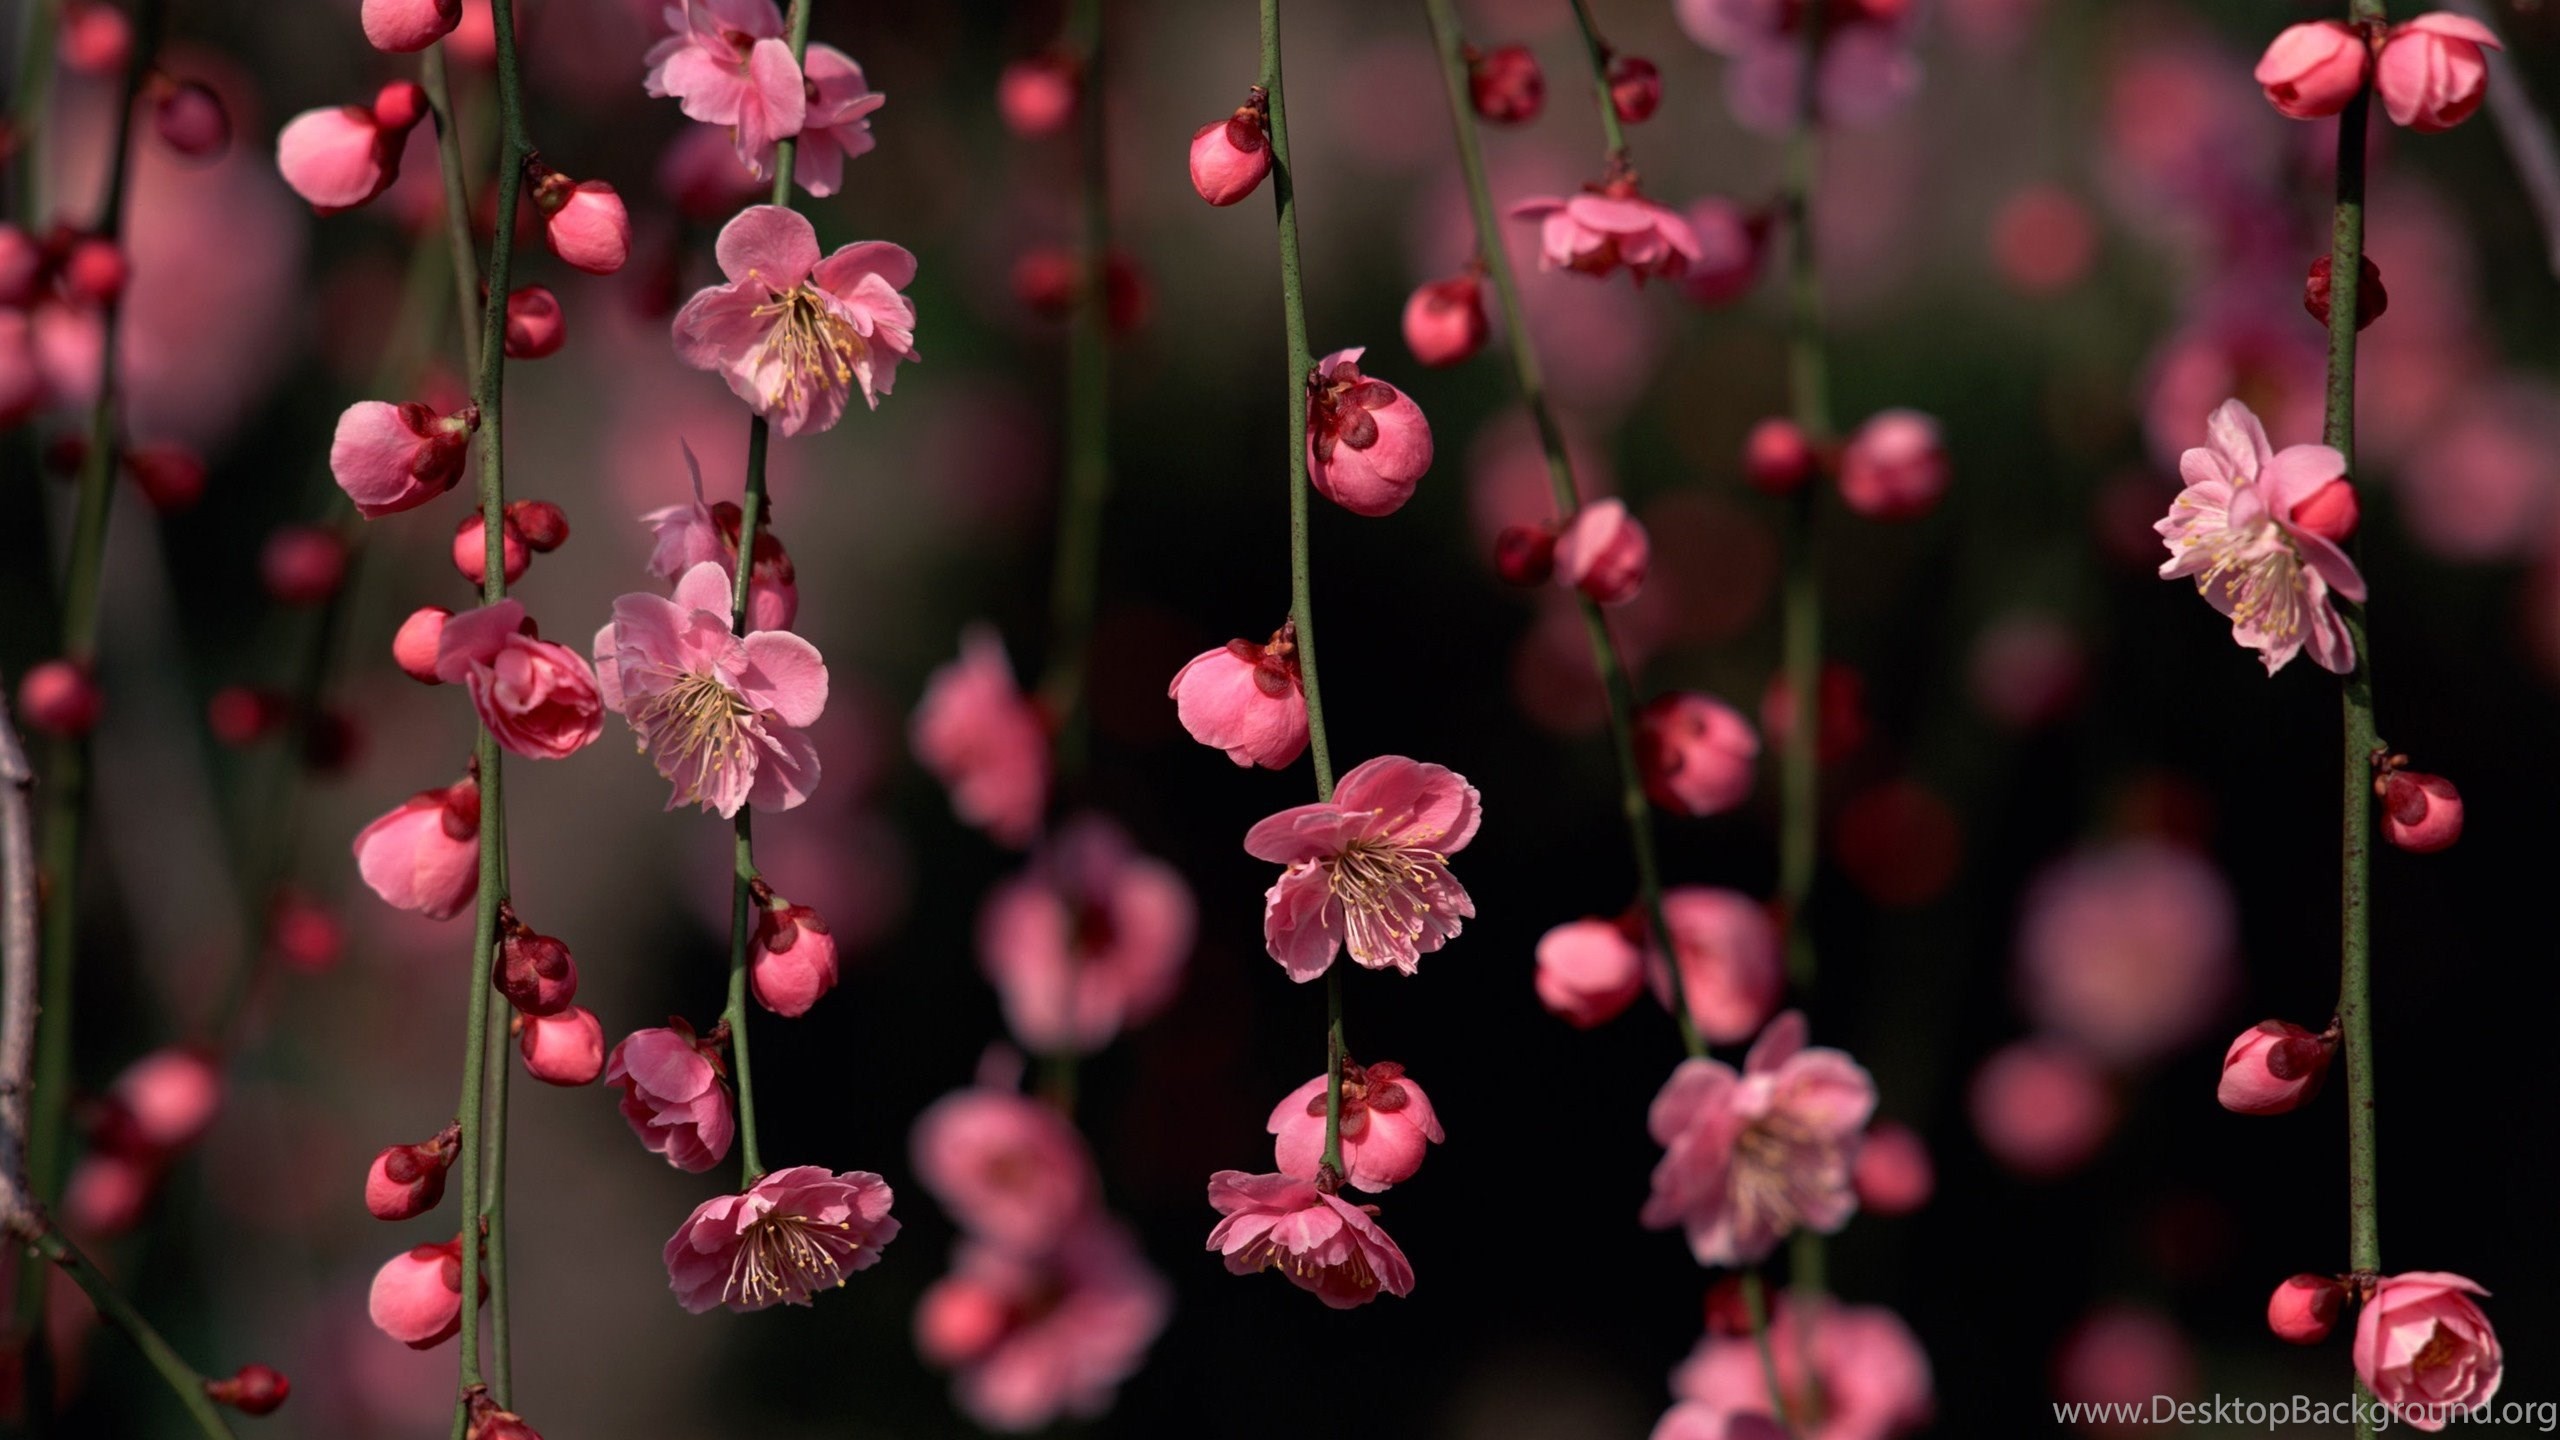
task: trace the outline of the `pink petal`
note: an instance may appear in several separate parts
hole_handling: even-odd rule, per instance
[[[448,684],[465,681],[474,665],[486,664],[501,650],[507,638],[520,632],[524,614],[521,603],[508,599],[449,616],[439,633],[436,675]]]
[[[828,698],[828,670],[815,645],[788,631],[759,631],[747,636],[744,643],[750,669],[742,679],[742,691],[757,708],[771,710],[789,726],[804,727],[817,723]]]
[[[790,291],[806,280],[822,256],[811,221],[794,210],[767,204],[748,207],[728,222],[720,232],[715,249],[719,265],[732,282],[754,281],[776,294]]]

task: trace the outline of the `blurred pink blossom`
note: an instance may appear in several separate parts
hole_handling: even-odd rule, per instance
[[[1037,705],[1020,692],[999,635],[983,623],[963,631],[960,657],[936,670],[929,679],[910,723],[910,745],[919,761],[949,789],[953,810],[961,819],[986,831],[996,842],[1020,849],[1036,837],[1047,803],[1050,773],[1048,724]]]
[[[1189,888],[1174,867],[1139,852],[1121,827],[1100,814],[1083,814],[1066,822],[1036,855],[1030,869],[991,890],[978,922],[980,966],[997,990],[1015,1040],[1038,1054],[1084,1054],[1100,1049],[1123,1029],[1150,1019],[1171,1000],[1192,947],[1196,908]]]
[[[912,1159],[919,1179],[965,1231],[1018,1255],[1037,1256],[1052,1252],[1094,1207],[1100,1185],[1083,1138],[1055,1107],[1011,1091],[980,1086],[946,1094],[917,1117],[912,1136]]]
[[[1928,1425],[1934,1414],[1933,1379],[1928,1357],[1907,1325],[1890,1309],[1825,1301],[1813,1310],[1808,1334],[1805,1310],[1792,1295],[1780,1295],[1771,1306],[1767,1340],[1781,1389],[1802,1440],[1890,1440]],[[1748,1335],[1709,1335],[1673,1374],[1674,1397],[1730,1421],[1743,1416],[1767,1416],[1771,1409],[1770,1385],[1756,1341]],[[1748,1432],[1738,1428],[1726,1432],[1737,1440]]]
[[[2056,862],[2033,883],[2024,902],[2017,948],[2019,981],[2025,1010],[2039,1026],[2075,1042],[2101,1061],[2126,1066],[2151,1062],[2203,1036],[2231,1000],[2237,980],[2237,915],[2230,886],[2210,862],[2183,848],[2152,839],[2131,839],[2080,852]]]
[[[918,1347],[929,1364],[954,1370],[953,1389],[959,1407],[982,1427],[1016,1433],[1041,1429],[1062,1418],[1092,1418],[1108,1411],[1119,1385],[1136,1372],[1171,1314],[1172,1292],[1120,1223],[1097,1215],[1046,1256],[1025,1256],[1000,1245],[971,1241],[959,1247],[950,1273],[933,1283],[919,1302],[916,1319]]]

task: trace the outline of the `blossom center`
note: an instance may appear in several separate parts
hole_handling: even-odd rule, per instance
[[[1798,1227],[1813,1207],[1821,1176],[1836,1169],[1836,1145],[1783,1111],[1765,1116],[1745,1129],[1736,1140],[1731,1175],[1732,1193],[1744,1233],[1784,1234]]]
[[[769,326],[757,349],[772,368],[766,380],[765,398],[768,407],[796,408],[821,390],[847,388],[854,380],[857,366],[867,353],[868,344],[849,322],[832,308],[813,286],[804,283],[757,306],[752,313]]]
[[[1331,895],[1344,907],[1345,943],[1355,959],[1373,966],[1393,963],[1400,956],[1408,956],[1423,935],[1431,910],[1429,891],[1446,860],[1436,851],[1370,840],[1354,840],[1328,866]]]
[[[742,696],[711,673],[685,671],[672,684],[636,705],[631,715],[642,735],[641,749],[655,749],[662,773],[676,785],[682,803],[707,803],[717,777],[748,754],[747,723],[755,712]]]
[[[2414,1372],[2422,1375],[2434,1370],[2452,1367],[2458,1363],[2463,1351],[2462,1342],[2439,1322],[2433,1322],[2428,1339],[2413,1358],[2412,1367]]]
[[[819,1288],[843,1285],[846,1263],[861,1245],[846,1232],[850,1227],[841,1221],[829,1226],[800,1215],[770,1214],[754,1223],[743,1237],[733,1262],[728,1290],[755,1308],[809,1295]]]

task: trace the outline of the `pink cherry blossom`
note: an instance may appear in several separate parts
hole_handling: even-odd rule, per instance
[[[1379,1192],[1411,1178],[1422,1165],[1427,1145],[1446,1139],[1427,1096],[1395,1062],[1377,1062],[1364,1066],[1346,1060],[1342,1088],[1340,1133],[1344,1183],[1362,1191]],[[1283,1175],[1317,1180],[1326,1134],[1327,1077],[1320,1075],[1289,1093],[1272,1111],[1265,1128],[1275,1136],[1275,1165]]]
[[[958,1248],[951,1273],[934,1283],[919,1303],[916,1324],[919,1349],[929,1363],[954,1370],[953,1389],[958,1406],[981,1426],[1010,1433],[1039,1430],[1065,1417],[1093,1418],[1109,1409],[1118,1386],[1136,1372],[1171,1314],[1171,1291],[1121,1224],[1097,1215],[1046,1256],[1025,1256],[1000,1245],[969,1241]]]
[[[1877,1101],[1873,1081],[1847,1054],[1831,1048],[1806,1048],[1806,1024],[1798,1011],[1776,1019],[1753,1045],[1739,1074],[1722,1062],[1692,1058],[1681,1063],[1652,1103],[1647,1128],[1666,1153],[1652,1174],[1652,1192],[1640,1216],[1649,1228],[1682,1226],[1699,1264],[1730,1266],[1756,1263],[1799,1227],[1830,1234],[1844,1225],[1857,1208],[1852,1172],[1857,1146]]]
[[[808,1305],[819,1290],[841,1285],[849,1274],[871,1267],[901,1229],[890,1213],[894,1192],[878,1175],[862,1171],[831,1173],[817,1166],[795,1166],[763,1175],[744,1193],[717,1197],[698,1206],[665,1245],[664,1258],[678,1302],[693,1314],[721,1307],[737,1312],[760,1310],[779,1304]]]
[[[471,903],[477,891],[479,872],[479,797],[476,782],[466,779],[448,788],[422,791],[363,828],[352,847],[363,879],[387,904],[437,920],[449,919]]]
[[[2422,133],[2440,132],[2459,124],[2479,108],[2488,84],[2487,65],[2481,48],[2504,49],[2491,28],[2469,16],[2435,11],[2391,27],[2374,64],[2374,85],[2391,120]]]
[[[2336,116],[2362,90],[2373,63],[2372,51],[2361,31],[2339,20],[2322,20],[2291,25],[2277,34],[2255,66],[2254,77],[2275,109],[2289,118],[2307,120]]]
[[[787,903],[761,889],[749,963],[749,984],[757,1002],[772,1012],[789,1018],[803,1015],[836,986],[840,974],[837,943],[827,923],[812,907]]]
[[[66,1179],[61,1200],[62,1221],[84,1244],[112,1240],[132,1233],[147,1216],[166,1172],[166,1157],[100,1150],[81,1156]]]
[[[2096,1058],[2121,1067],[2149,1063],[2203,1036],[2221,1015],[2237,986],[2237,913],[2230,885],[2211,863],[2184,848],[2158,840],[2134,839],[2080,852],[2057,861],[2032,883],[2023,906],[2016,949],[2023,1009],[2041,1027],[2078,1044]]]
[[[1210,1234],[1206,1248],[1221,1253],[1230,1272],[1241,1275],[1278,1267],[1291,1283],[1314,1294],[1331,1308],[1347,1309],[1371,1302],[1381,1293],[1402,1297],[1412,1292],[1415,1274],[1403,1253],[1365,1208],[1320,1191],[1313,1182],[1281,1174],[1253,1174],[1229,1169],[1212,1175],[1208,1187],[1209,1202],[1223,1217]]]
[[[609,1055],[604,1072],[605,1084],[620,1089],[619,1110],[641,1143],[677,1169],[697,1173],[711,1169],[727,1155],[735,1133],[735,1121],[717,1050],[679,1022],[676,1026],[637,1030],[617,1044]]]
[[[640,592],[618,598],[613,619],[595,637],[598,678],[604,704],[627,718],[659,772],[673,784],[667,808],[696,803],[727,818],[749,803],[760,809],[790,809],[805,801],[820,779],[819,757],[803,731],[823,714],[828,692],[828,671],[815,646],[789,631],[758,630],[741,637],[730,633],[730,577],[720,564],[705,562],[686,570],[672,599]]]
[[[1358,364],[1366,347],[1353,347],[1330,353],[1317,362],[1309,394],[1308,463],[1311,481],[1320,493],[1356,514],[1373,517],[1387,515],[1402,507],[1429,468],[1434,452],[1430,427],[1419,406],[1394,385],[1364,376]]]
[[[277,165],[288,185],[323,216],[361,205],[388,189],[398,176],[402,153],[410,131],[429,113],[422,89],[410,81],[395,81],[381,89],[372,106],[349,105],[308,110],[288,122],[278,134]]]
[[[2339,675],[2353,671],[2356,662],[2351,639],[2331,600],[2331,592],[2357,602],[2366,598],[2365,585],[2350,559],[2334,543],[2295,522],[2294,507],[2346,473],[2342,455],[2326,445],[2296,445],[2276,453],[2255,413],[2235,398],[2216,408],[2208,422],[2208,445],[2187,450],[2179,462],[2184,489],[2156,528],[2172,556],[2159,570],[2163,578],[2195,577],[2198,591],[2231,620],[2234,642],[2259,651],[2270,675],[2307,649],[2314,663]]]
[[[652,531],[653,546],[648,566],[651,574],[672,585],[697,563],[715,562],[734,575],[744,515],[736,502],[705,503],[699,463],[688,444],[682,446],[695,495],[691,504],[662,507],[639,517]],[[789,629],[799,610],[795,567],[768,518],[756,535],[748,601],[749,631]]]
[[[1420,955],[1438,951],[1475,913],[1473,902],[1448,869],[1448,858],[1472,841],[1481,820],[1480,794],[1454,771],[1399,756],[1382,756],[1343,775],[1330,801],[1286,809],[1254,825],[1244,840],[1249,855],[1288,867],[1267,893],[1264,925],[1268,952],[1301,984],[1323,975],[1343,948],[1362,966],[1416,973]]]
[[[898,363],[918,359],[913,346],[916,309],[900,291],[915,278],[915,257],[890,242],[858,241],[822,258],[812,223],[791,209],[761,204],[742,211],[725,225],[714,248],[727,283],[700,290],[678,313],[672,326],[677,354],[688,366],[719,372],[733,391],[786,435],[830,429],[841,418],[850,390],[857,385],[869,406],[891,391]]]
[[[472,405],[445,416],[424,404],[363,401],[351,405],[340,417],[330,450],[331,475],[361,513],[370,519],[415,508],[451,489],[461,475],[469,443],[480,418]]]
[[[372,1323],[386,1335],[414,1349],[431,1349],[460,1333],[462,1265],[459,1239],[438,1244],[422,1244],[394,1256],[378,1270],[371,1285],[368,1308]]]
[[[2414,1429],[2428,1433],[2440,1432],[2459,1413],[2494,1399],[2503,1380],[2503,1351],[2494,1330],[2472,1297],[2489,1293],[2467,1277],[2443,1272],[2408,1272],[2380,1277],[2358,1316],[2352,1354],[2355,1371],[2380,1401]]]
[[[2397,848],[2414,853],[2433,853],[2447,848],[2461,838],[2466,808],[2457,787],[2444,777],[2396,765],[2376,783],[2381,800],[2381,829],[2386,839]]]
[[[1048,725],[1037,707],[1019,691],[999,636],[991,627],[976,625],[963,632],[960,658],[934,671],[910,723],[910,743],[919,761],[950,790],[954,813],[1004,845],[1026,846],[1036,834],[1047,805],[1050,770]]]
[[[461,21],[462,0],[362,0],[360,19],[367,40],[380,50],[399,53],[421,51],[453,31]]]
[[[982,969],[999,994],[1009,1029],[1020,1044],[1040,1054],[1085,1054],[1100,1049],[1123,1029],[1151,1019],[1171,1000],[1192,947],[1195,925],[1194,899],[1177,869],[1138,851],[1121,827],[1101,815],[1086,814],[1068,820],[1040,850],[1029,869],[992,890],[979,917],[978,948]]]
[[[1037,1255],[1051,1251],[1094,1207],[1100,1186],[1082,1136],[1056,1108],[1008,1090],[979,1087],[952,1092],[926,1109],[916,1120],[912,1138],[913,1164],[922,1183],[965,1230],[1018,1254]]]
[[[832,196],[840,187],[844,162],[869,152],[876,143],[867,118],[885,104],[886,96],[869,89],[861,67],[842,51],[825,44],[810,44],[804,58],[806,113],[795,151],[795,179],[814,197]],[[760,178],[772,172],[768,150],[749,162],[754,174]]]
[[[803,75],[784,36],[783,14],[772,0],[682,0],[666,7],[665,18],[673,33],[647,51],[644,89],[655,98],[677,98],[686,117],[731,131],[740,158],[753,165],[759,155],[769,155],[776,140],[798,135],[807,119],[807,98]]]
[[[1541,270],[1568,270],[1602,279],[1623,267],[1640,287],[1647,279],[1678,280],[1705,257],[1700,238],[1686,216],[1649,200],[1623,181],[1561,197],[1537,197],[1515,204],[1509,213],[1512,218],[1538,223]]]
[[[1578,1028],[1593,1028],[1621,1014],[1645,988],[1645,968],[1642,953],[1622,922],[1588,918],[1551,928],[1541,939],[1535,953],[1535,987],[1542,1006]]]
[[[2108,1406],[2130,1405],[2145,1411],[2159,1395],[2178,1401],[2194,1397],[2198,1384],[2196,1348],[2172,1319],[2138,1304],[2112,1302],[2093,1309],[2072,1328],[2057,1349],[2051,1365],[2053,1397],[2066,1403]],[[2143,1427],[2118,1427],[2112,1433],[2133,1434]]]
[[[1194,657],[1176,675],[1168,691],[1184,729],[1198,742],[1222,750],[1236,765],[1280,770],[1290,766],[1307,747],[1309,727],[1303,684],[1295,653],[1294,622],[1287,622],[1262,645],[1239,639]]]
[[[1771,1305],[1767,1339],[1782,1394],[1802,1440],[1890,1440],[1927,1426],[1934,1412],[1933,1379],[1928,1357],[1907,1325],[1890,1309],[1822,1301],[1809,1312],[1790,1295],[1779,1295]],[[1746,1335],[1709,1335],[1673,1374],[1673,1395],[1728,1421],[1771,1414],[1770,1385],[1756,1340]],[[1752,1432],[1738,1427],[1724,1433],[1737,1439]]]
[[[1785,987],[1777,927],[1762,903],[1736,891],[1714,887],[1682,886],[1665,890],[1662,903],[1664,923],[1670,927],[1692,1021],[1712,1044],[1736,1044],[1755,1035],[1776,1011]],[[1647,946],[1647,969],[1653,989],[1666,1008],[1670,1005],[1669,971],[1658,948]]]
[[[1646,703],[1634,716],[1636,750],[1646,793],[1662,809],[1684,816],[1706,816],[1731,810],[1750,795],[1761,743],[1749,720],[1732,707],[1712,697],[1690,692],[1669,692]]]
[[[450,617],[440,628],[435,674],[446,683],[464,683],[483,722],[500,744],[512,753],[534,759],[563,759],[596,740],[602,733],[603,707],[594,672],[585,659],[564,645],[532,638],[521,604],[505,600]]]
[[[570,1088],[593,1084],[605,1068],[606,1050],[601,1022],[592,1012],[573,1004],[552,1015],[522,1014],[517,1047],[528,1074],[548,1084]]]
[[[2102,1073],[2074,1047],[2049,1040],[2027,1040],[2011,1044],[1992,1055],[1975,1072],[1968,1091],[1968,1112],[1984,1148],[2005,1167],[2029,1179],[2050,1180],[2086,1165],[2113,1132],[2119,1109]]]

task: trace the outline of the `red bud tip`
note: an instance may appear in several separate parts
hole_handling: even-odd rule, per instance
[[[252,1416],[264,1416],[276,1410],[290,1397],[291,1384],[285,1375],[269,1366],[254,1362],[244,1366],[230,1379],[205,1381],[206,1395],[216,1403],[230,1407]]]
[[[546,501],[521,500],[508,503],[505,512],[506,522],[532,551],[539,553],[548,553],[557,549],[569,538],[569,525],[564,512],[558,505]]]
[[[2360,331],[2371,326],[2385,313],[2389,301],[2381,273],[2370,256],[2363,256],[2359,264],[2356,328]],[[2324,253],[2312,262],[2306,279],[2303,302],[2305,310],[2325,328],[2331,321],[2330,300],[2332,257]]]
[[[1534,55],[1525,45],[1505,45],[1469,58],[1469,94],[1477,115],[1495,124],[1519,124],[1535,119],[1544,105],[1544,78]]]
[[[202,83],[166,81],[153,97],[153,125],[158,138],[172,151],[189,159],[210,159],[228,149],[231,136],[230,120],[221,99]]]
[[[1607,74],[1612,105],[1620,121],[1627,124],[1640,123],[1650,118],[1658,108],[1661,97],[1661,82],[1658,68],[1650,60],[1637,56],[1621,56],[1611,62]]]
[[[1790,420],[1773,416],[1756,423],[1745,439],[1743,458],[1743,477],[1755,488],[1770,494],[1790,493],[1813,477],[1818,467],[1818,457],[1806,434]]]
[[[1495,540],[1494,563],[1497,574],[1506,583],[1526,588],[1544,584],[1553,574],[1556,536],[1548,526],[1516,524],[1504,527]]]

